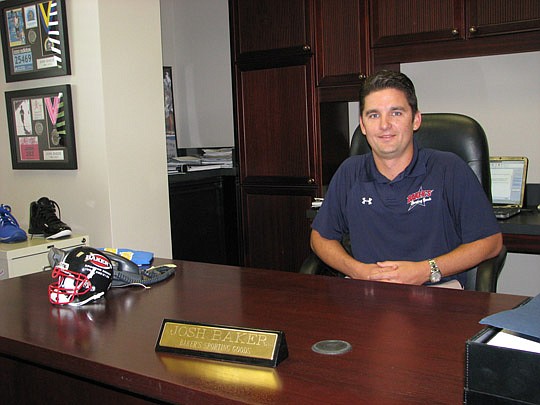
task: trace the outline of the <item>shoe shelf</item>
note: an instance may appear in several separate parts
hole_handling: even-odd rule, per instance
[[[36,236],[30,237],[25,242],[11,243],[0,243],[0,280],[38,272],[50,270],[48,259],[48,254],[51,247],[70,250],[76,247],[89,245],[89,235],[72,235],[61,239],[51,240]]]

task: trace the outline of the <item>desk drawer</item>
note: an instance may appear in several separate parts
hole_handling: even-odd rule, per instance
[[[42,238],[34,238],[24,242],[2,246],[0,250],[0,280],[48,270],[48,253],[51,247],[56,247],[61,249],[70,250],[76,247],[90,244],[88,235],[77,235],[69,238],[56,240],[49,240]]]

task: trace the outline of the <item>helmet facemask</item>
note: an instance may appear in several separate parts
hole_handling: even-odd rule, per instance
[[[52,272],[51,276],[58,280],[49,285],[48,293],[50,302],[55,305],[63,305],[80,306],[103,297],[106,291],[110,288],[112,280],[112,265],[110,261],[98,251],[91,248],[83,247],[72,250],[60,263],[57,263]]]

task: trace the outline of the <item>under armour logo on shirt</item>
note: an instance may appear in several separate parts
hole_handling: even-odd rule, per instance
[[[367,198],[366,197],[362,197],[362,202],[360,202],[364,205],[372,205],[372,199],[371,197]]]

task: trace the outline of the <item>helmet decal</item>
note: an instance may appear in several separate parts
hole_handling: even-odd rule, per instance
[[[86,256],[85,261],[89,261],[92,265],[103,269],[109,269],[113,268],[111,263],[104,255],[100,254],[96,254],[91,252]]]

